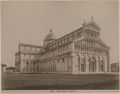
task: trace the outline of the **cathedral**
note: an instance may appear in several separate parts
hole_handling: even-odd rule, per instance
[[[95,73],[108,73],[110,68],[109,59],[109,51],[110,47],[106,45],[107,44],[103,42],[100,37],[101,29],[97,23],[91,18],[91,20],[82,24],[82,27],[59,38],[57,38],[51,29],[49,33],[48,33],[44,40],[43,46],[41,46],[26,44],[20,43],[18,47],[18,51],[19,52],[15,53],[15,70],[16,72],[25,73],[47,73],[66,74],[76,74]]]

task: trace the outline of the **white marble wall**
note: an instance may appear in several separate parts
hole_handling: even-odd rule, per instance
[[[79,53],[79,57],[77,54],[73,53],[72,55],[73,59],[72,63],[73,61],[73,74],[89,73],[107,73],[108,72],[107,70],[108,66],[107,68],[108,64],[108,62],[107,64],[108,60],[107,56],[98,56],[94,55],[82,54]],[[89,70],[90,66],[90,58],[94,58],[93,57],[95,58],[95,64],[96,68],[95,66],[95,71],[91,71]],[[81,70],[81,66],[82,62],[80,60],[80,65],[78,59],[80,58],[81,59],[85,58],[85,70],[83,73]],[[103,69],[102,71],[101,63],[102,65],[102,60],[104,64]],[[80,71],[79,69],[80,66]]]

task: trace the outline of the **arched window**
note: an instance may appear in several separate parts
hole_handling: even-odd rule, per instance
[[[59,63],[59,59],[57,59],[57,63]]]
[[[95,57],[91,57],[89,60],[89,71],[91,72],[95,72],[96,70],[96,61]]]
[[[85,72],[86,68],[86,61],[84,57],[81,61],[81,72]]]
[[[87,47],[85,45],[85,51],[87,51]]]
[[[62,58],[62,62],[64,63],[64,58]]]
[[[78,61],[78,71],[85,72],[86,68],[86,59],[81,57],[81,59],[79,56]]]
[[[26,64],[28,65],[29,61],[28,63],[28,60]]]
[[[33,65],[35,65],[35,61],[34,60]]]
[[[78,71],[80,71],[80,58],[78,58]]]
[[[26,65],[26,71],[28,72],[29,71],[28,66],[29,62],[27,60]]]
[[[79,38],[79,33],[78,31],[77,38]]]
[[[81,51],[81,45],[79,45],[79,51]]]
[[[75,50],[77,50],[77,44],[75,44]]]

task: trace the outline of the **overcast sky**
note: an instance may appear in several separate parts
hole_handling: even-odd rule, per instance
[[[101,32],[101,38],[107,45],[111,47],[110,52],[110,62],[114,62],[118,61],[119,46],[119,42],[118,17],[118,2],[108,1],[110,2],[106,1],[100,0],[102,1],[95,1],[87,2],[89,1],[69,2],[45,2],[35,1],[37,2],[29,1],[23,1],[17,2],[19,1],[9,2],[2,2],[2,47],[2,55],[2,63],[6,63],[9,67],[10,65],[14,66],[15,62],[15,54],[18,50],[18,44],[21,43],[33,44],[37,45],[41,45],[43,44],[43,40],[47,34],[48,34],[50,29],[53,29],[53,31],[56,35],[58,38],[77,29],[81,27],[84,20],[89,21],[92,15],[96,23],[100,25],[101,29],[100,34]]]

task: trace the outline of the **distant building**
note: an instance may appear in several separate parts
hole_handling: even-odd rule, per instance
[[[6,64],[1,64],[1,70],[2,72],[6,72],[6,66],[7,68]]]
[[[111,70],[109,70],[110,66],[109,61],[109,51],[110,47],[105,44],[101,39],[100,37],[101,29],[92,18],[91,21],[85,22],[84,22],[82,27],[76,30],[57,39],[54,33],[53,33],[51,29],[50,31],[46,37],[45,37],[43,46],[39,46],[24,44],[19,44],[19,50],[15,55],[15,65],[16,71],[23,73],[56,73],[71,74],[98,73],[107,73]]]
[[[111,66],[111,72],[119,72],[119,62],[115,63],[112,63]]]
[[[15,68],[13,67],[7,67],[6,70],[7,73],[11,73],[15,72]]]

